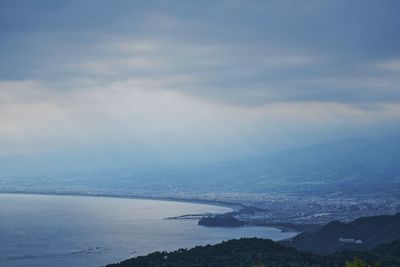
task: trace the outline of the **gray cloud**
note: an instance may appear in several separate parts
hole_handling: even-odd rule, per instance
[[[394,126],[400,119],[400,83],[399,68],[400,54],[399,17],[400,3],[396,1],[176,1],[28,1],[14,0],[0,2],[0,116],[2,124],[0,131],[0,146],[4,154],[30,154],[72,150],[67,153],[72,157],[86,150],[89,158],[95,154],[106,154],[144,161],[158,157],[180,162],[183,156],[192,153],[192,159],[239,157],[320,141],[363,134],[375,134],[399,130]]]
[[[71,81],[90,79],[99,82],[148,77],[156,78],[168,76],[191,77],[190,83],[177,84],[176,88],[191,93],[237,104],[260,104],[278,101],[340,101],[351,102],[399,100],[398,76],[388,68],[368,70],[363,66],[397,61],[400,56],[400,39],[397,33],[400,23],[395,11],[399,4],[393,0],[380,3],[374,1],[334,2],[309,1],[304,3],[289,1],[254,2],[234,1],[191,2],[183,1],[172,4],[161,1],[139,2],[122,1],[111,6],[107,1],[85,2],[60,1],[56,2],[38,1],[30,3],[15,1],[4,1],[1,13],[2,21],[1,34],[6,37],[1,46],[1,55],[4,59],[0,65],[3,80],[28,79],[58,80],[67,87]],[[371,80],[380,82],[374,84],[375,88],[367,84]]]

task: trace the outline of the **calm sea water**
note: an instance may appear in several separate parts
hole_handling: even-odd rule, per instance
[[[96,197],[5,194],[0,194],[0,266],[99,266],[159,250],[172,250],[184,247],[217,243],[224,240],[243,237],[263,237],[277,240],[292,237],[294,233],[283,233],[276,229],[265,227],[220,228],[210,228],[198,226],[196,220],[167,220],[163,218],[186,214],[207,212],[218,213],[228,212],[229,208],[209,205],[166,201]]]

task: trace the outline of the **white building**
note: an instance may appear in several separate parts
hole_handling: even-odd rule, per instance
[[[340,237],[339,241],[345,243],[358,244],[362,244],[362,240],[353,238],[344,238]]]

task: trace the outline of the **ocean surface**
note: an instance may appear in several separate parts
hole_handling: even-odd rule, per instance
[[[266,227],[216,228],[209,228],[197,225],[197,220],[165,220],[166,217],[205,212],[218,213],[228,212],[231,208],[202,204],[165,201],[103,197],[68,196],[5,194],[0,194],[0,266],[29,266],[33,267],[38,266],[44,267],[51,266],[100,266],[159,250],[173,250],[183,247],[189,248],[198,245],[212,244],[230,239],[244,237],[262,237],[277,240],[291,237],[295,233],[283,233],[277,229]]]

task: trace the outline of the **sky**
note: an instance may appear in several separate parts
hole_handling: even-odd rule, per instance
[[[352,137],[398,134],[400,117],[400,2],[395,0],[285,1],[186,1],[134,1],[0,0],[0,164],[6,173],[52,171],[73,169],[120,168],[157,168],[245,158],[316,143]]]

